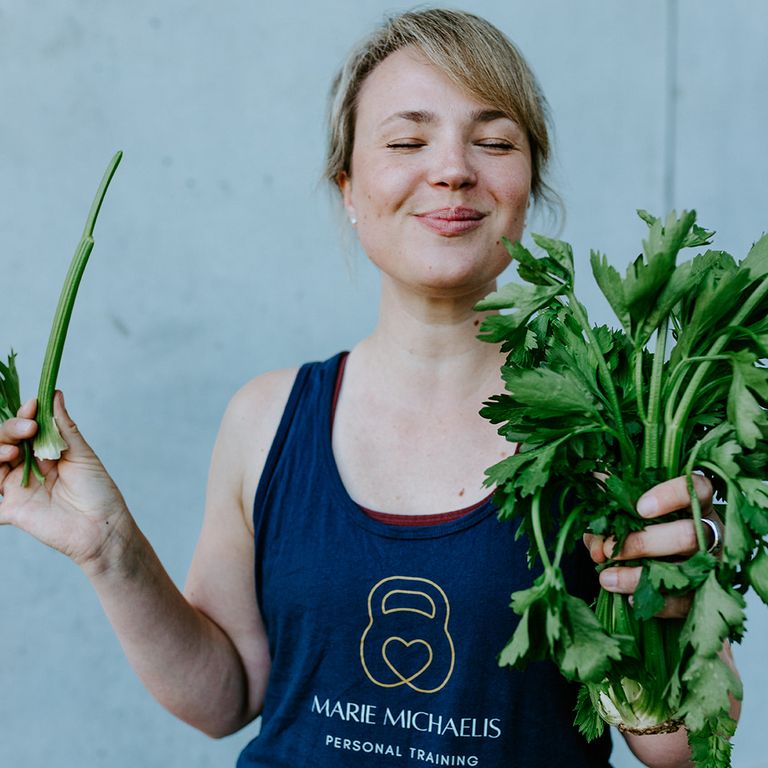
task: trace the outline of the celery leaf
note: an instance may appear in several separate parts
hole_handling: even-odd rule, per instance
[[[738,637],[742,635],[745,620],[744,611],[746,604],[743,596],[731,587],[723,588],[717,578],[716,571],[712,570],[694,596],[692,607],[681,634],[681,643],[690,643],[697,655],[713,656],[721,650],[724,640],[731,635]]]
[[[557,659],[562,673],[569,679],[587,682],[601,682],[611,664],[611,660],[618,660],[621,656],[619,640],[607,634],[591,610],[582,600],[566,594],[562,600],[564,636]]]
[[[749,564],[746,569],[750,584],[762,601],[768,605],[768,552],[762,547],[757,555]]]

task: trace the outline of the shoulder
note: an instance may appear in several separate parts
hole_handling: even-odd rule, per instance
[[[255,377],[242,386],[233,396],[227,406],[221,424],[219,439],[246,456],[254,451],[267,452],[277,430],[299,368],[287,368],[268,372]]]
[[[222,419],[211,464],[210,485],[229,487],[231,496],[238,497],[239,505],[250,529],[250,510],[257,486],[299,368],[285,368],[258,375],[242,386],[229,401]]]
[[[286,404],[299,368],[286,368],[268,372],[255,377],[242,386],[233,396],[229,402],[222,421],[222,427],[239,433],[246,429],[251,439],[264,431],[274,433]]]
[[[252,444],[254,439],[265,435],[271,439],[276,431],[300,369],[299,366],[275,370],[256,376],[241,387],[230,400],[223,418],[222,427]],[[322,386],[327,386],[328,380],[335,380],[338,364],[343,352],[323,361],[316,361],[307,365],[309,377],[318,382],[324,382]]]

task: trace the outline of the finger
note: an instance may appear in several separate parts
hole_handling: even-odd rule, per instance
[[[10,466],[6,464],[0,464],[0,499],[4,494],[4,484],[7,477],[11,470]]]
[[[0,463],[4,464],[13,462],[14,460],[18,458],[19,450],[15,445],[0,445]]]
[[[633,603],[633,595],[638,585],[642,569],[638,567],[617,567],[605,569],[600,575],[600,584],[606,591],[630,595],[630,603]],[[665,596],[664,608],[655,615],[660,618],[684,618],[690,610],[693,597],[689,594],[677,596]]]
[[[18,411],[17,416],[28,419],[34,419],[37,412],[37,398],[32,398],[22,405]]]
[[[20,407],[16,416],[0,424],[0,461],[8,461],[17,458],[18,453],[15,449],[10,451],[3,451],[2,444],[8,443],[12,445],[29,438],[33,437],[37,430],[35,419],[37,408],[37,401],[33,398]]]
[[[604,541],[604,552],[607,558],[623,560],[649,557],[658,558],[674,555],[681,556],[689,556],[698,551],[698,547],[694,523],[692,519],[683,519],[675,521],[648,526],[644,531],[629,533],[620,552],[614,552],[616,541],[611,537]]]
[[[645,518],[654,518],[690,507],[690,496],[686,477],[677,477],[661,483],[653,487],[639,498],[636,507],[639,514]],[[705,507],[711,505],[713,492],[712,485],[708,478],[698,474],[693,474],[692,478],[695,492],[700,504]]]
[[[66,456],[67,460],[75,460],[79,458],[92,458],[94,455],[92,450],[81,434],[75,422],[68,413],[66,409],[62,392],[57,390],[54,397],[53,407],[54,419],[63,439],[67,443],[68,449]]]
[[[14,417],[0,424],[0,444],[9,444],[14,445],[26,439],[33,437],[37,431],[37,423],[32,419]]]
[[[688,594],[677,596],[666,596],[664,608],[660,612],[655,615],[659,618],[683,618],[687,617],[692,605],[692,596]]]
[[[596,563],[603,563],[607,559],[604,552],[604,537],[599,535],[585,533],[583,537],[583,541],[589,552],[591,559]]]
[[[606,591],[624,594],[632,594],[636,589],[640,578],[642,567],[611,567],[603,570],[599,575],[599,580],[600,584]]]

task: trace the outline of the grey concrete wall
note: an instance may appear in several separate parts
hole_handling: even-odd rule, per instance
[[[223,408],[234,389],[257,372],[326,356],[355,342],[374,322],[377,279],[359,253],[348,270],[333,206],[318,180],[322,163],[324,95],[331,76],[349,46],[387,11],[409,4],[376,0],[276,3],[245,1],[0,0],[0,353],[16,348],[25,394],[33,395],[55,299],[99,176],[115,148],[126,152],[96,231],[96,247],[81,290],[60,377],[71,411],[120,484],[136,517],[177,582],[182,583],[199,527],[209,452]],[[718,244],[740,257],[768,225],[768,160],[765,149],[768,11],[763,0],[610,2],[606,0],[481,0],[466,5],[496,23],[522,46],[549,96],[557,127],[556,181],[569,212],[563,233],[581,252],[598,246],[623,265],[637,250],[643,231],[634,208],[697,207],[701,222],[719,230]],[[70,563],[14,530],[0,529],[0,766],[125,766],[197,768],[230,765],[256,727],[214,743],[164,713],[135,680],[85,580]],[[735,767],[768,766],[760,737],[765,720],[768,674],[763,659],[768,611],[751,600],[748,637],[736,653],[746,681],[744,718],[736,738]],[[596,320],[609,319],[605,306],[585,276],[583,292]],[[616,766],[637,764],[619,747]]]

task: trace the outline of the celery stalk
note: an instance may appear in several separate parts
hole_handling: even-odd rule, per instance
[[[55,314],[44,359],[38,391],[38,406],[37,421],[39,429],[33,445],[35,456],[40,459],[58,459],[67,446],[60,434],[53,415],[53,400],[57,378],[67,331],[79,285],[94,243],[93,232],[97,217],[111,179],[122,157],[122,152],[118,151],[109,163],[97,191],[88,215],[80,242],[77,247],[64,282]]]

